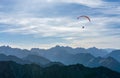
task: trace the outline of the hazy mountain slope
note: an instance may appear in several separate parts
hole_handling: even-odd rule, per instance
[[[89,53],[96,57],[101,56],[102,57],[108,54],[107,50],[103,49],[99,49],[95,47],[91,48],[89,48],[87,49],[88,53]]]
[[[66,58],[68,62],[65,63],[69,64],[77,64],[77,63],[85,65],[92,59],[95,58],[94,56],[88,53],[81,53],[73,55],[72,55],[68,58]]]
[[[50,63],[51,61],[41,56],[35,55],[29,55],[25,57],[22,59],[29,61],[40,65],[44,65]]]
[[[19,58],[15,56],[9,55],[8,56],[3,54],[0,54],[0,61],[13,61],[20,64],[30,64],[31,62],[30,61],[26,61]]]
[[[120,50],[115,50],[113,51],[107,55],[105,56],[108,57],[112,57],[119,61],[120,63]]]
[[[91,59],[86,66],[93,67],[103,66],[111,69],[115,71],[116,71],[120,72],[120,63],[118,61],[111,57],[103,58],[99,57],[97,58]]]

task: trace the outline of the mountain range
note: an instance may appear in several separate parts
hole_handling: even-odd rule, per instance
[[[59,45],[56,46],[46,50],[45,49],[33,48],[31,49],[32,52],[37,52],[42,54],[41,52],[45,52],[46,51],[46,52],[49,52],[50,51],[51,52],[52,51],[53,54],[54,52],[57,53],[57,52],[63,52],[63,53],[66,53],[66,52],[70,54],[78,54],[78,53],[89,53],[92,54],[93,56],[98,57],[98,56],[101,56],[101,57],[107,55],[109,52],[108,49],[99,49],[95,47],[89,48],[88,49],[85,49],[85,48],[72,48],[67,46],[65,48],[64,46],[59,46]],[[44,55],[44,54],[43,55]]]
[[[31,50],[15,48],[12,48],[8,46],[1,46],[0,49],[0,53],[2,53],[2,55],[1,54],[0,59],[1,59],[0,61],[5,61],[5,58],[8,60],[6,61],[12,61],[16,62],[20,64],[29,64],[34,63],[44,67],[49,66],[56,64],[63,65],[67,65],[78,64],[78,63],[88,67],[97,67],[102,66],[112,69],[112,70],[120,72],[120,64],[119,60],[120,50],[115,50],[111,52],[109,52],[105,49],[101,49],[95,48],[96,47],[86,49],[84,48],[73,48],[66,46],[68,47],[60,46],[56,46],[49,49],[45,49],[33,48]],[[1,58],[2,57],[3,57],[4,56],[4,60],[3,58]],[[14,59],[11,58],[15,57],[14,58]],[[6,54],[7,56],[5,57]],[[3,54],[5,54],[5,55],[4,55]]]
[[[120,78],[120,73],[113,71],[109,69],[103,67],[91,68],[85,67],[82,65],[78,64],[74,65],[64,66],[54,65],[47,67],[44,68],[39,66],[40,65],[32,64],[27,64],[23,65],[10,61],[1,61],[0,64],[0,78]]]
[[[0,49],[0,53],[3,54],[8,55],[12,55],[16,56],[20,58],[22,58],[30,54],[31,52],[29,50],[16,48],[12,48],[9,46],[1,46]]]

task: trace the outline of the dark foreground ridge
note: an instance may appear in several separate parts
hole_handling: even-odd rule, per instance
[[[23,65],[15,63],[16,62],[8,61],[1,61],[0,64],[0,78],[120,78],[120,73],[113,71],[109,69],[103,67],[93,68],[84,67],[84,66],[79,64],[66,66],[54,65],[44,68],[40,67],[39,65],[33,64],[27,64]]]

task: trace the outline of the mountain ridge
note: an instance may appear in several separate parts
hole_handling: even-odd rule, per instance
[[[84,66],[79,64],[66,66],[53,65],[45,68],[40,67],[39,65],[33,64],[27,64],[23,65],[15,63],[16,62],[9,61],[7,62],[3,61],[1,62],[0,63],[0,78],[120,78],[120,73],[113,71],[104,67],[91,68],[85,67]],[[7,72],[4,72],[5,71]]]

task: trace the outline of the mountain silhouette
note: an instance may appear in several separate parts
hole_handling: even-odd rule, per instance
[[[84,66],[79,64],[66,66],[53,65],[45,68],[40,67],[39,65],[33,64],[27,64],[23,65],[15,63],[16,62],[9,61],[7,62],[4,61],[0,62],[0,78],[120,78],[120,73],[116,72],[106,68],[102,67],[92,68],[84,67]]]

